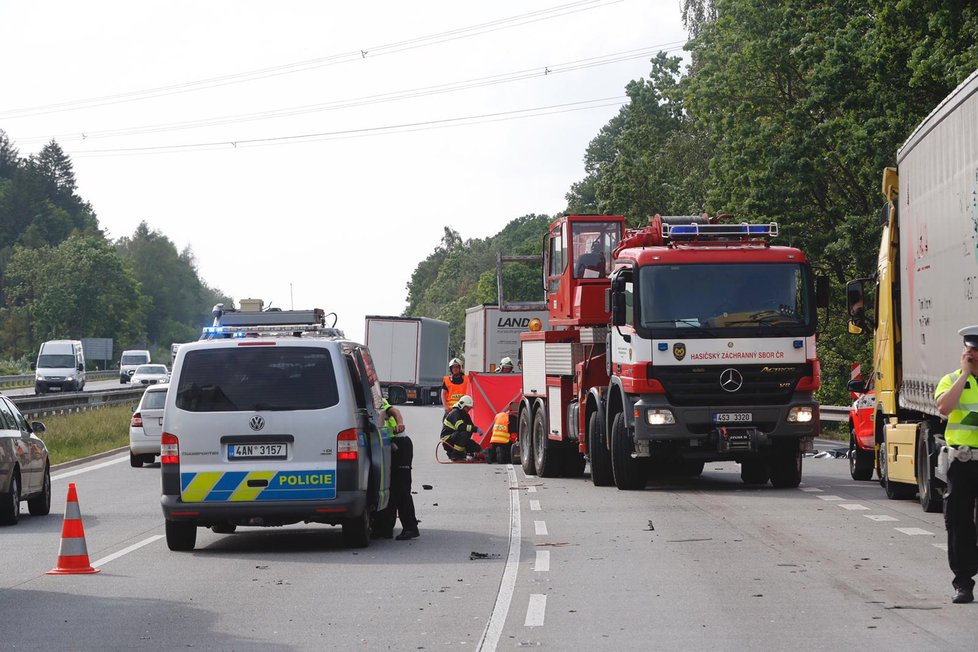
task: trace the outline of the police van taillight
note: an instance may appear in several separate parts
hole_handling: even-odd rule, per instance
[[[174,435],[163,431],[161,438],[161,450],[160,455],[161,465],[174,464],[179,464],[179,445],[178,438]]]
[[[358,457],[358,434],[357,430],[352,428],[340,432],[337,436],[337,461],[356,461]]]
[[[141,413],[137,412],[133,414],[131,420],[130,427],[135,428],[142,428],[143,424],[142,425]]]

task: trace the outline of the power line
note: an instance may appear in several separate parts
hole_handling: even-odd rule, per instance
[[[23,108],[0,111],[0,118],[12,119],[99,107],[114,104],[137,101],[243,83],[305,71],[328,66],[350,63],[369,57],[382,56],[484,34],[591,10],[623,2],[625,0],[579,0],[569,3],[488,22],[409,39],[277,66],[140,90]]]
[[[412,89],[376,94],[315,104],[256,112],[134,127],[66,133],[53,136],[36,136],[17,139],[19,143],[27,145],[56,139],[60,144],[103,138],[149,134],[242,123],[358,107],[448,93],[548,76],[652,56],[658,51],[672,51],[680,48],[685,42],[678,41],[669,43],[607,54],[558,64],[551,64],[504,73]]]
[[[486,123],[546,116],[554,114],[615,106],[621,106],[628,97],[618,96],[538,107],[416,122],[372,127],[271,137],[154,146],[85,150],[79,150],[68,153],[74,158],[96,156],[165,153],[174,153],[268,145],[277,145],[412,132],[458,126],[467,126]]]

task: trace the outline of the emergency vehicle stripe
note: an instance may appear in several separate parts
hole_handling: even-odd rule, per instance
[[[188,474],[183,475],[184,487],[182,491],[182,499],[186,502],[200,502],[204,500],[208,494],[220,480],[224,474],[220,472],[202,472],[194,475]]]
[[[227,499],[231,501],[251,501],[256,500],[258,496],[265,488],[260,486],[253,487],[249,486],[247,480],[265,480],[270,483],[272,478],[276,475],[274,471],[260,471],[248,473],[245,481],[240,483],[236,490],[231,493]]]

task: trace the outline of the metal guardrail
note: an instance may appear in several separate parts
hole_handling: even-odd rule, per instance
[[[135,403],[139,400],[148,385],[140,385],[134,387],[115,389],[98,392],[77,392],[46,394],[42,396],[7,396],[19,408],[26,418],[69,413],[115,405]]]
[[[848,421],[850,408],[849,406],[832,406],[820,405],[820,416],[822,421],[843,422]]]
[[[22,375],[12,375],[0,376],[0,388],[4,387],[33,385],[35,378],[34,373]],[[107,370],[103,371],[89,371],[85,373],[88,380],[104,380],[118,377],[120,371],[116,370]]]

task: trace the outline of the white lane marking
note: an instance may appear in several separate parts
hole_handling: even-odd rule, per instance
[[[545,521],[534,521],[535,533],[538,536],[548,536],[548,531],[547,526]]]
[[[897,522],[900,520],[892,516],[886,515],[863,515],[869,519],[878,522]]]
[[[516,584],[521,546],[521,512],[518,491],[514,491],[519,487],[514,467],[510,464],[507,468],[510,484],[510,534],[508,558],[490,618],[479,642],[477,649],[481,651],[494,652],[499,642],[508,613]]]
[[[823,490],[819,488],[810,487],[812,488],[803,487],[805,488],[801,488],[802,493],[803,492],[816,493],[821,493]]]
[[[536,493],[537,491],[537,487],[535,486],[528,486],[527,488],[527,492],[530,493]]]
[[[95,561],[90,564],[94,567],[99,567],[138,549],[149,544],[164,538],[164,535],[154,535],[146,539],[105,557]]]
[[[539,511],[541,510],[540,501],[538,500],[530,500],[529,503],[531,512],[532,511]]]
[[[916,536],[923,535],[934,536],[934,533],[920,528],[899,528],[893,528],[900,532],[910,536]]]
[[[537,551],[534,569],[535,572],[550,572],[550,551]]]
[[[524,625],[528,627],[538,627],[544,625],[545,617],[547,596],[544,594],[531,594],[528,606]]]
[[[817,498],[827,501],[841,501],[845,499],[841,497],[833,495],[818,495]]]
[[[839,507],[850,511],[869,510],[870,508],[866,506],[859,504],[847,504],[841,503],[837,505],[840,506]]]
[[[948,544],[944,543],[934,543],[933,546],[942,550],[946,552],[948,548]]]
[[[128,455],[123,455],[119,457],[111,459],[108,461],[56,474],[51,477],[51,481],[57,481],[65,478],[72,477],[87,472],[92,471],[116,464],[120,463],[128,459]]]

